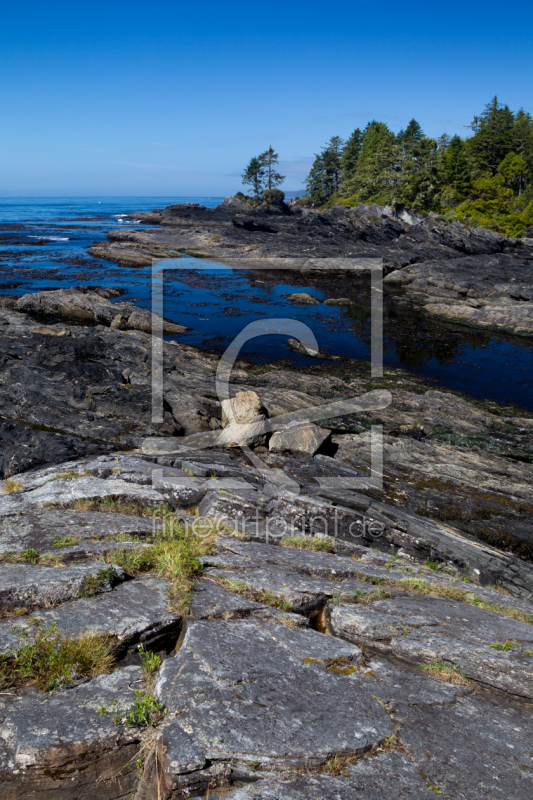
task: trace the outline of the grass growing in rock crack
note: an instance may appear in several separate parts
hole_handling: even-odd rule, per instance
[[[380,585],[412,593],[452,600],[461,602],[521,621],[533,624],[533,616],[514,608],[494,603],[490,601],[484,601],[468,590],[453,586],[433,584],[426,580],[417,578],[391,579],[372,578],[362,573],[356,573],[356,577],[363,582]]]
[[[134,690],[135,698],[134,705],[127,709],[121,709],[117,701],[115,700],[111,709],[102,705],[97,712],[99,715],[110,716],[116,726],[155,727],[163,719],[164,713],[164,707],[162,703],[157,702],[151,694],[147,694],[140,690]]]
[[[152,572],[168,580],[172,587],[170,598],[171,609],[178,613],[186,613],[195,577],[201,574],[203,568],[198,559],[211,552],[218,534],[215,523],[206,523],[203,531],[199,535],[178,524],[172,527],[171,533],[157,537],[153,544],[140,550],[119,549],[101,557],[104,562],[121,566],[130,577],[143,573]]]
[[[332,539],[324,539],[308,536],[295,536],[281,539],[280,544],[285,547],[299,549],[303,549],[321,552],[335,553],[335,541]]]
[[[82,678],[93,678],[112,669],[115,659],[113,652],[114,643],[110,637],[84,633],[77,640],[59,632],[55,622],[49,628],[37,628],[33,642],[27,643],[24,629],[19,635],[16,651],[0,655],[0,688],[37,685],[44,692],[71,684]]]
[[[452,684],[464,686],[471,686],[472,682],[464,675],[456,664],[450,664],[440,660],[434,660],[428,664],[417,667],[432,677]]]
[[[172,512],[172,508],[164,504],[160,507],[156,508],[142,505],[140,501],[130,502],[126,502],[122,496],[107,496],[105,497],[83,498],[70,503],[47,502],[42,505],[46,508],[59,509],[72,508],[77,511],[92,511],[110,513],[119,513],[127,515],[147,518],[151,518],[159,516],[165,511]]]
[[[8,494],[17,492],[22,491],[23,487],[21,482],[15,479],[11,478],[7,478],[4,482],[2,489],[2,494]]]
[[[238,581],[222,578],[217,578],[217,582],[229,591],[239,594],[249,600],[273,607],[285,611],[292,611],[292,606],[283,595],[276,595],[264,590],[253,590],[248,584]]]

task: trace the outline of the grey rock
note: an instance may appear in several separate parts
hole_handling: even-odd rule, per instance
[[[116,534],[130,534],[134,537],[146,537],[152,535],[154,528],[153,520],[116,513],[86,512],[58,509],[39,509],[31,508],[21,513],[3,517],[1,522],[0,545],[0,553],[22,553],[31,548],[41,553],[62,555],[63,559],[67,553],[88,553],[92,550],[103,551],[113,545],[105,539]],[[58,543],[67,538],[76,539],[79,544],[59,547]]]
[[[359,644],[371,647],[379,652],[393,655],[404,661],[418,665],[439,661],[457,665],[467,677],[484,685],[521,697],[533,698],[533,656],[529,655],[533,648],[533,627],[529,624],[463,603],[431,597],[413,597],[397,596],[389,600],[383,600],[363,605],[336,606],[331,609],[329,622],[332,633]],[[510,641],[518,644],[507,651],[500,651],[490,646]]]
[[[1,698],[3,722],[0,731],[3,745],[0,772],[0,793],[7,798],[21,800],[34,797],[79,798],[86,800],[115,800],[131,796],[138,778],[134,765],[140,749],[141,733],[136,727],[116,727],[109,716],[98,715],[98,710],[103,704],[111,709],[116,699],[120,711],[129,708],[134,698],[133,689],[140,684],[141,670],[137,667],[127,667],[110,675],[104,675],[81,685],[47,695],[31,695],[14,698]]]
[[[264,415],[264,409],[261,400],[255,391],[240,391],[232,398],[222,401],[222,425],[225,427],[234,422],[242,424],[250,422],[260,415]]]
[[[438,786],[445,796],[470,800],[477,800],[481,797],[505,800],[510,797],[520,800],[529,800],[533,789],[533,774],[531,768],[531,744],[533,733],[531,714],[523,705],[490,696],[474,694],[459,703],[430,707],[399,705],[393,717],[401,727],[401,738],[415,764],[424,774],[429,785]]]
[[[145,642],[153,646],[157,640],[174,632],[177,639],[180,617],[168,610],[168,593],[171,586],[165,581],[150,576],[121,583],[108,593],[64,603],[51,610],[33,612],[31,618],[23,617],[0,623],[0,652],[14,651],[18,648],[20,635],[24,631],[24,644],[30,644],[39,623],[46,628],[55,623],[60,633],[76,638],[86,632],[106,634],[116,639],[116,648],[121,651],[139,642]]]
[[[24,295],[17,300],[16,310],[44,317],[56,318],[62,317],[106,325],[120,329],[133,329],[151,333],[155,320],[159,321],[165,334],[180,333],[186,331],[186,327],[172,323],[162,319],[158,313],[153,315],[149,311],[139,308],[128,302],[112,303],[101,295],[93,292],[82,292],[74,288],[69,288]]]
[[[242,596],[229,591],[214,581],[202,578],[195,583],[194,593],[188,614],[193,618],[201,620],[208,619],[240,619],[248,617],[254,617],[266,621],[284,623],[290,627],[306,628],[310,625],[307,618],[299,615],[280,611],[267,605],[249,600]]]
[[[161,494],[153,489],[142,486],[136,486],[124,481],[111,479],[107,480],[84,476],[78,479],[50,481],[34,490],[12,494],[0,498],[0,516],[16,513],[33,505],[56,504],[66,506],[80,500],[110,497],[119,499],[125,503],[137,503],[146,507],[163,504],[164,500]]]
[[[330,431],[319,427],[311,423],[304,424],[290,425],[275,432],[272,436],[269,442],[269,449],[274,452],[289,452],[295,454],[299,454],[313,456],[324,443],[328,440],[331,435]]]
[[[318,763],[332,752],[363,752],[393,731],[388,715],[371,695],[372,689],[363,682],[352,681],[353,676],[335,674],[323,668],[328,659],[342,657],[355,664],[360,661],[360,650],[312,631],[292,630],[282,625],[270,625],[250,620],[235,623],[215,620],[190,623],[180,649],[175,657],[164,662],[156,687],[156,693],[168,706],[167,724],[162,742],[164,768],[169,794],[188,786],[198,793],[209,781],[208,762],[226,762],[229,768],[217,781],[227,785],[232,769],[258,762],[277,770],[297,765]]]
[[[39,608],[57,605],[81,596],[87,591],[98,593],[111,591],[113,584],[124,580],[124,572],[120,566],[94,563],[74,564],[67,567],[55,567],[27,564],[0,563],[0,609],[4,614],[12,612],[17,608],[24,608],[28,611]]]
[[[228,794],[226,800],[431,800],[434,796],[421,776],[419,771],[406,754],[394,752],[365,757],[347,769],[349,776],[335,778],[321,774],[300,776],[292,780],[282,781],[274,777],[260,780]]]

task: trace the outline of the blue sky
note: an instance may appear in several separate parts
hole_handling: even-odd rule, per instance
[[[242,189],[240,174],[250,157],[272,145],[279,152],[287,190],[300,190],[314,153],[334,134],[345,137],[374,117],[398,131],[414,116],[428,135],[468,133],[465,127],[495,94],[515,110],[522,106],[533,114],[533,4],[520,2],[508,7],[496,2],[409,3],[305,2],[179,2],[77,3],[32,1],[3,7],[2,22],[0,149],[0,196],[110,195],[226,195]]]

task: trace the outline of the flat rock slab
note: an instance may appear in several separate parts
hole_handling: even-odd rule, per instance
[[[67,506],[78,500],[97,499],[112,497],[120,498],[124,503],[138,503],[145,507],[162,505],[164,498],[159,492],[144,486],[139,486],[123,481],[110,479],[106,480],[83,475],[79,479],[51,481],[33,490],[26,492],[20,492],[0,497],[0,516],[26,510],[31,504],[57,504],[63,506]]]
[[[431,791],[416,767],[406,754],[395,752],[389,752],[365,757],[348,769],[349,776],[335,778],[325,775],[303,775],[289,781],[281,781],[274,777],[260,780],[226,795],[226,800],[434,800],[436,794]]]
[[[399,595],[393,598],[366,604],[340,605],[331,607],[329,618],[330,631],[335,635],[417,665],[427,664],[435,660],[457,665],[467,677],[480,683],[520,697],[533,698],[533,653],[533,626],[474,606],[438,598]],[[506,651],[501,651],[490,646],[510,641],[518,644]]]
[[[58,543],[67,538],[76,540],[80,543],[90,540],[101,540],[116,534],[126,534],[138,537],[151,536],[154,529],[154,523],[150,519],[117,513],[85,512],[68,509],[30,509],[22,513],[3,518],[1,523],[0,542],[0,553],[17,553],[32,548],[42,553],[54,553],[62,555],[70,551],[71,547],[58,547]]]
[[[256,620],[238,622],[215,621],[189,623],[180,651],[163,664],[156,686],[156,694],[169,708],[162,744],[164,769],[170,791],[177,792],[186,786],[200,791],[214,777],[221,783],[230,782],[232,769],[248,769],[256,762],[270,769],[281,770],[305,764],[317,764],[333,753],[362,753],[393,733],[394,729],[386,712],[373,697],[374,687],[350,674],[339,674],[324,668],[330,659],[339,658],[355,668],[362,662],[359,648],[313,631],[292,630],[282,625],[269,625]],[[227,765],[225,772],[215,777],[208,762]]]
[[[248,543],[236,539],[218,538],[217,546],[245,558],[250,559],[250,562],[259,562],[293,570],[298,573],[323,577],[334,576],[338,579],[355,577],[360,570],[360,564],[353,559],[328,553],[252,542]]]
[[[533,795],[533,719],[531,708],[505,699],[475,693],[457,703],[441,706],[399,705],[392,716],[401,728],[401,739],[415,764],[424,774],[429,784],[440,788],[444,797],[465,800],[529,800]]]
[[[166,582],[156,578],[147,577],[122,583],[111,592],[66,603],[50,610],[34,612],[30,618],[24,617],[0,623],[0,652],[13,651],[18,648],[20,635],[24,630],[24,645],[32,642],[38,623],[46,628],[55,623],[62,634],[69,634],[76,638],[86,632],[106,634],[116,639],[118,645],[130,647],[133,643],[151,641],[173,631],[178,632],[180,617],[168,610],[168,592],[170,585]]]
[[[195,619],[237,619],[251,616],[268,621],[286,624],[290,627],[309,627],[308,619],[300,615],[281,611],[263,604],[248,599],[238,594],[229,591],[219,584],[213,581],[202,578],[195,582],[194,590],[188,614]]]
[[[206,571],[206,576],[216,577],[225,581],[235,582],[253,591],[273,597],[280,598],[287,610],[299,613],[308,614],[324,606],[327,600],[340,590],[337,583],[314,577],[286,571],[273,567],[256,565],[248,570],[238,569],[227,570],[223,569],[211,568]]]
[[[88,594],[97,594],[111,591],[113,584],[124,580],[124,572],[122,568],[115,565],[91,562],[91,563],[72,564],[67,567],[52,567],[28,564],[20,564],[0,563],[0,611],[10,612],[17,608],[24,608],[28,611],[49,606],[55,606]]]
[[[98,709],[103,705],[111,709],[116,699],[120,711],[130,707],[134,699],[133,689],[140,687],[141,671],[139,667],[127,667],[110,675],[104,675],[75,687],[49,694],[38,693],[14,698],[0,697],[1,725],[0,796],[12,800],[51,798],[55,799],[112,800],[129,796],[137,780],[135,763],[141,740],[141,733],[136,727],[116,727],[109,716],[98,715]]]

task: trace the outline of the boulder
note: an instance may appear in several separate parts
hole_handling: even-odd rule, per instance
[[[152,333],[152,312],[139,308],[128,302],[112,303],[99,293],[82,291],[74,288],[69,288],[23,295],[16,303],[16,310],[45,317],[66,318],[104,325],[122,330],[131,329]],[[188,329],[163,319],[163,333],[168,334],[182,333]],[[154,314],[154,318],[161,319],[160,314]]]
[[[260,415],[266,415],[266,412],[259,397],[256,392],[250,390],[237,392],[234,398],[222,400],[222,426],[225,427],[233,423],[237,423],[241,424],[250,422]]]
[[[272,436],[269,442],[269,449],[273,452],[299,454],[313,456],[324,443],[328,440],[331,435],[330,431],[319,427],[312,423],[295,423],[275,432]]]
[[[330,298],[324,301],[325,305],[334,306],[348,306],[353,304],[353,301],[348,298]]]
[[[286,296],[287,300],[294,304],[301,305],[317,305],[321,302],[307,293],[294,293]]]

